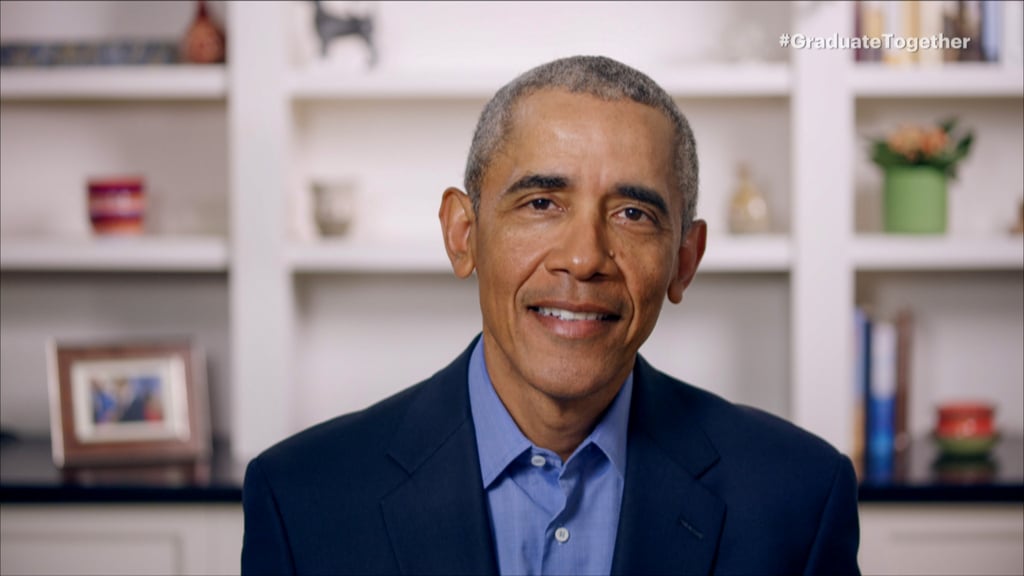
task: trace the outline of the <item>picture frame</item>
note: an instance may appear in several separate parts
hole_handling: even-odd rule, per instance
[[[134,342],[94,342],[76,343],[51,341],[48,346],[52,449],[54,463],[61,468],[103,465],[130,465],[177,462],[194,462],[207,458],[210,451],[210,431],[204,357],[187,338],[162,341]]]

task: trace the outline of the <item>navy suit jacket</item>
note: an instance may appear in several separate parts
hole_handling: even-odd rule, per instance
[[[497,567],[468,394],[469,347],[457,360],[431,378],[365,410],[319,424],[267,450],[248,465],[243,492],[245,530],[242,557],[242,574],[494,574]],[[627,470],[612,569],[617,574],[841,574],[858,572],[856,559],[859,537],[855,475],[849,460],[823,441],[770,414],[737,405],[660,373],[637,357],[628,434]]]

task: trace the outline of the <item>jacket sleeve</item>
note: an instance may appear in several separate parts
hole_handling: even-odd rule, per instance
[[[852,464],[847,457],[841,455],[833,479],[830,493],[825,504],[820,518],[816,537],[810,551],[804,571],[805,575],[827,574],[832,575],[860,574],[857,558],[859,543],[859,531],[857,481]]]
[[[243,488],[244,533],[241,560],[241,575],[260,575],[265,574],[286,575],[295,574],[291,551],[276,499],[258,460],[254,459],[247,467]]]

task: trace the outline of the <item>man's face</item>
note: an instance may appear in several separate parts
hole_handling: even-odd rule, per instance
[[[531,387],[550,398],[567,401],[616,391],[632,368],[637,350],[653,330],[666,294],[677,302],[696,268],[695,249],[681,241],[682,199],[676,189],[673,168],[673,128],[660,111],[628,100],[610,101],[560,90],[542,90],[519,101],[508,142],[494,157],[483,180],[479,209],[467,239],[478,274],[486,360],[493,380]],[[703,224],[697,226],[703,251]]]

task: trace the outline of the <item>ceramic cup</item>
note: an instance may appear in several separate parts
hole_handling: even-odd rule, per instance
[[[341,236],[347,233],[355,216],[356,206],[356,182],[345,180],[336,181],[320,181],[313,184],[313,199],[314,217],[318,230],[322,236]]]
[[[936,428],[936,435],[951,438],[962,438],[991,436],[995,432],[993,418],[995,408],[991,404],[980,402],[957,402],[942,405],[938,407],[938,424]]]
[[[145,201],[143,180],[139,177],[115,177],[111,178],[93,178],[88,180],[88,203],[90,219],[94,232],[98,235],[137,235],[143,232]]]

